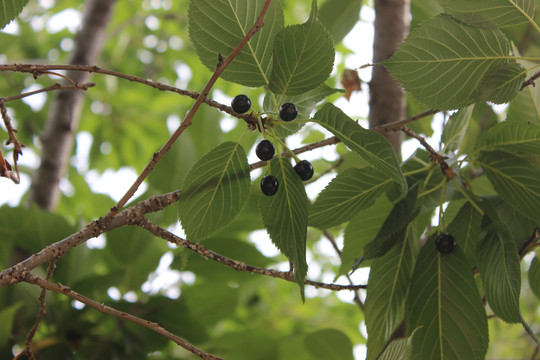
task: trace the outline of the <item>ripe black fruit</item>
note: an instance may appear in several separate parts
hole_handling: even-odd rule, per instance
[[[294,104],[290,103],[285,103],[280,107],[280,111],[279,115],[282,120],[287,122],[290,121],[294,120],[297,116],[298,112],[297,108]]]
[[[279,185],[278,181],[276,177],[272,175],[267,175],[262,178],[261,183],[261,189],[264,194],[268,196],[272,196],[276,194],[278,190],[279,186]]]
[[[455,238],[452,235],[445,233],[439,235],[436,239],[436,245],[439,252],[443,254],[448,254],[452,253],[455,249],[457,245]]]
[[[294,166],[294,169],[299,176],[303,181],[306,181],[312,178],[314,171],[312,164],[308,161],[307,160],[303,160],[299,162]]]
[[[265,161],[267,161],[273,158],[275,151],[274,145],[268,140],[263,140],[257,145],[256,150],[256,154],[259,159]]]
[[[231,105],[232,109],[236,112],[241,114],[245,113],[249,110],[251,106],[251,102],[250,98],[246,95],[241,94],[243,95],[238,95],[232,100]]]

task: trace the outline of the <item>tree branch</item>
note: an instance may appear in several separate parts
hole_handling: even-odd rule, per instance
[[[246,272],[282,279],[291,282],[296,283],[293,274],[289,271],[285,272],[276,270],[257,267],[224,256],[214,252],[203,245],[199,243],[195,243],[182,238],[158,226],[143,216],[136,223],[136,225],[148,231],[154,235],[168,241],[173,244],[189,249],[195,252],[205,259],[211,259],[217,262],[233,269],[237,271]],[[313,286],[317,288],[322,288],[335,291],[346,290],[357,290],[367,287],[364,285],[348,285],[330,284],[309,280],[305,280],[304,284]]]
[[[209,360],[224,360],[220,358],[207,353],[203,351],[186,341],[170,332],[158,324],[115,309],[111,307],[93,300],[78,293],[67,287],[60,284],[56,284],[37,276],[27,273],[26,273],[23,280],[28,283],[40,286],[43,289],[53,291],[67,296],[93,308],[105,314],[111,315],[124,320],[137,324],[157,333],[171,340],[183,348],[198,356],[202,359]]]

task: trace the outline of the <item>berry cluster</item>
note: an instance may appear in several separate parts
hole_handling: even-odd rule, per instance
[[[275,148],[271,141],[264,139],[256,147],[256,154],[258,158],[264,161],[267,161],[272,159],[275,153]],[[268,196],[276,195],[279,185],[277,178],[272,175],[265,175],[261,181],[261,189],[264,194]],[[299,176],[304,182],[312,178],[314,172],[312,164],[306,160],[302,160],[295,165],[294,169]]]
[[[271,141],[264,139],[256,147],[256,154],[259,159],[265,161],[271,160],[274,156],[275,152],[275,148]],[[246,95],[241,94],[236,96],[231,102],[231,106],[234,112],[241,114],[245,113],[251,109],[251,99]],[[272,196],[276,194],[279,187],[279,183],[276,177],[272,175],[265,175],[261,181],[261,191],[268,196]],[[294,169],[300,178],[304,181],[306,181],[312,178],[314,171],[312,164],[306,160],[301,160],[294,167]],[[289,103],[284,103],[280,108],[279,115],[280,119],[287,122],[297,119],[298,111],[296,105]]]

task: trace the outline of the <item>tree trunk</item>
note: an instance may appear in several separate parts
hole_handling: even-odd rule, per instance
[[[44,132],[41,136],[42,148],[40,167],[35,172],[30,191],[29,202],[38,204],[42,209],[55,210],[60,194],[59,181],[65,174],[72,151],[74,142],[74,138],[80,117],[83,101],[85,95],[83,91],[62,90],[56,92],[50,107]],[[75,65],[82,64],[95,64],[101,53],[105,38],[105,29],[110,20],[115,0],[89,0],[86,4],[84,16],[81,29],[75,39],[75,45],[70,57],[69,64]],[[65,76],[80,84],[88,82],[91,74],[84,72],[75,72],[69,71]]]
[[[375,9],[376,13],[373,52],[373,64],[385,60],[392,56],[398,46],[408,33],[410,24],[410,0],[375,0]],[[406,102],[405,92],[382,65],[377,65],[373,67],[370,85],[370,106],[369,123],[371,128],[403,119],[405,114]],[[404,135],[400,132],[390,132],[384,134],[391,143],[397,154],[401,157],[401,145]]]

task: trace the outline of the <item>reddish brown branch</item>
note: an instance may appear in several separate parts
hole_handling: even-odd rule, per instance
[[[290,271],[285,272],[276,270],[257,267],[224,256],[214,252],[203,245],[199,243],[195,243],[182,238],[158,226],[145,217],[141,217],[135,224],[148,231],[154,235],[168,241],[173,244],[189,249],[195,252],[205,259],[211,259],[217,262],[233,269],[237,271],[254,273],[275,278],[279,278],[291,282],[296,282],[293,275]],[[348,285],[330,284],[309,280],[305,280],[305,284],[313,286],[317,288],[322,288],[335,291],[346,290],[356,290],[365,288],[365,285]]]
[[[20,177],[18,167],[18,158],[22,153],[22,147],[24,147],[24,144],[20,143],[18,139],[15,134],[17,130],[13,128],[11,121],[6,108],[4,99],[0,97],[0,112],[2,117],[9,136],[8,140],[6,141],[6,145],[14,144],[13,157],[13,164],[15,171],[13,172],[9,163],[0,155],[0,176],[8,177],[18,184],[20,181]]]
[[[161,335],[171,340],[183,348],[198,356],[202,359],[209,360],[224,360],[199,349],[190,343],[175,335],[158,324],[135,316],[130,314],[113,308],[93,300],[80,294],[65,286],[53,283],[40,277],[27,273],[24,277],[23,281],[39,286],[43,289],[53,291],[67,296],[93,308],[105,314],[111,315],[123,320],[129,321],[144,327]]]
[[[85,90],[96,85],[95,83],[91,83],[77,84],[77,83],[70,85],[63,85],[59,83],[54,84],[34,91],[22,93],[17,95],[6,97],[0,98],[0,103],[2,100],[5,104],[10,101],[17,100],[30,96],[40,93],[52,91],[57,90]]]

